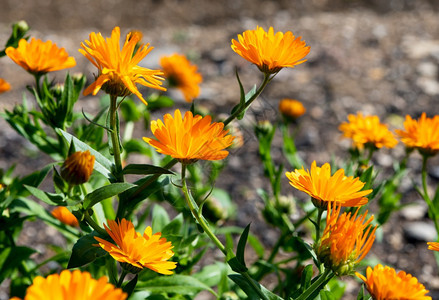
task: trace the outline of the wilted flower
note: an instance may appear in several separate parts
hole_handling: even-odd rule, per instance
[[[301,37],[295,37],[291,31],[285,33],[279,32],[274,33],[274,29],[270,27],[268,33],[261,27],[257,26],[256,30],[248,30],[243,33],[238,35],[238,41],[232,39],[232,49],[242,57],[258,66],[261,71],[265,73],[271,74],[279,72],[284,67],[293,67],[306,61],[304,58],[310,51],[310,46],[306,46],[305,41],[301,40]]]
[[[343,133],[343,137],[351,138],[356,148],[363,149],[365,145],[372,145],[377,148],[387,147],[388,148],[394,148],[398,142],[393,133],[389,130],[385,124],[380,123],[378,116],[363,116],[361,112],[356,115],[351,114],[347,117],[349,122],[344,122],[338,127]]]
[[[432,118],[427,118],[425,111],[418,120],[413,120],[408,114],[404,123],[405,130],[396,130],[396,132],[400,137],[402,142],[409,148],[415,148],[419,150],[422,154],[432,155],[436,154],[439,150],[439,115],[437,115]]]
[[[215,122],[211,123],[211,116],[203,117],[199,115],[194,116],[190,111],[186,112],[183,119],[180,110],[176,109],[173,117],[169,114],[164,115],[164,122],[160,120],[150,122],[153,135],[159,140],[143,137],[144,141],[148,143],[155,148],[160,153],[171,156],[183,163],[191,163],[200,160],[220,160],[228,156],[228,151],[223,150],[232,145],[234,138],[232,135],[228,135],[228,130],[224,130],[224,124]]]
[[[322,235],[320,242],[317,247],[317,255],[320,261],[324,263],[326,267],[331,269],[337,276],[347,275],[353,272],[356,265],[366,256],[373,244],[375,237],[376,226],[374,227],[370,226],[373,216],[366,220],[367,214],[367,210],[364,214],[357,216],[359,208],[353,215],[345,212],[339,216],[341,207],[340,205],[335,205],[331,208],[329,203],[325,230]]]
[[[32,38],[30,42],[24,39],[19,40],[18,48],[8,47],[5,52],[14,62],[32,74],[39,75],[68,68],[74,67],[76,64],[74,57],[69,56],[67,52],[64,48],[59,48],[51,40],[44,42],[38,39]]]
[[[429,291],[425,289],[424,285],[418,282],[417,278],[403,271],[396,272],[393,268],[379,264],[374,267],[375,268],[368,267],[366,271],[366,277],[356,272],[357,277],[364,281],[367,289],[374,300],[386,300],[390,299],[401,300],[405,299],[416,300],[431,300],[432,298],[426,295]]]
[[[301,102],[293,99],[289,99],[285,98],[286,99],[282,99],[279,103],[279,110],[284,117],[290,120],[294,120],[303,115],[306,111],[306,109]]]
[[[43,299],[48,300],[70,300],[77,299],[110,300],[124,300],[127,298],[127,294],[122,291],[122,289],[116,288],[111,284],[108,281],[107,277],[103,276],[98,280],[93,279],[89,272],[82,272],[78,270],[73,271],[65,270],[58,274],[49,275],[46,279],[40,276],[35,277],[32,284],[27,290],[24,300],[39,300]],[[20,299],[15,297],[11,299]]]
[[[316,207],[327,207],[328,202],[334,202],[342,206],[349,206],[347,207],[360,206],[365,204],[369,201],[365,196],[371,193],[371,189],[361,191],[365,184],[358,178],[348,177],[344,175],[344,170],[340,169],[333,175],[331,177],[331,167],[327,162],[321,167],[317,167],[315,160],[311,166],[311,171],[303,169],[297,169],[293,172],[286,172],[286,176],[290,180],[290,184],[297,189],[306,193],[311,196],[313,202]]]
[[[134,225],[129,221],[123,219],[119,222],[108,220],[108,227],[104,224],[105,229],[115,243],[115,244],[98,237],[94,238],[99,242],[99,246],[109,253],[114,259],[120,262],[125,269],[133,273],[137,273],[144,268],[148,268],[158,273],[168,275],[174,273],[170,271],[176,267],[176,262],[168,261],[174,254],[172,243],[161,237],[161,233],[152,234],[152,229],[148,226],[145,230],[143,235],[135,231]]]
[[[174,87],[180,89],[183,94],[186,101],[190,102],[200,94],[200,89],[199,85],[202,81],[202,76],[197,70],[197,66],[190,63],[188,59],[183,55],[178,54],[174,54],[170,56],[165,56],[160,59],[160,63],[163,69],[164,75],[167,79],[169,83],[170,87]]]
[[[95,156],[91,155],[89,150],[84,151],[78,151],[74,153],[67,158],[63,164],[61,168],[61,177],[67,182],[72,185],[82,184],[88,181],[92,173],[94,165],[95,160]]]
[[[9,83],[5,80],[1,78],[0,79],[0,94],[10,90],[11,87]]]
[[[67,225],[75,227],[79,226],[78,220],[77,219],[67,208],[63,206],[58,206],[60,207],[56,207],[51,213],[54,217],[63,223]]]
[[[138,64],[154,47],[149,47],[149,43],[142,46],[134,53],[137,43],[140,41],[141,35],[128,33],[121,51],[120,46],[120,27],[115,27],[112,32],[111,37],[105,40],[101,34],[92,32],[89,37],[90,41],[87,40],[81,44],[82,49],[78,49],[85,57],[97,67],[99,72],[95,82],[84,90],[84,95],[92,94],[96,95],[98,91],[102,88],[106,93],[117,96],[126,96],[132,93],[136,95],[146,104],[147,103],[139,91],[136,86],[137,83],[154,89],[167,90],[161,86],[163,78],[159,76],[164,74],[158,70],[153,70],[138,66]]]

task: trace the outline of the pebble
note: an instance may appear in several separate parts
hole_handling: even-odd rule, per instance
[[[401,209],[400,213],[406,220],[413,221],[421,220],[425,215],[427,212],[428,208],[426,203],[424,202],[417,202],[412,204]]]
[[[404,235],[406,239],[421,242],[435,241],[436,240],[437,234],[433,224],[428,223],[419,221],[414,221],[416,222],[408,222],[404,224],[403,225],[403,229]]]

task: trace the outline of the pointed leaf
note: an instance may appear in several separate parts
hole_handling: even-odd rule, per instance
[[[249,224],[248,224],[241,235],[237,247],[236,256],[239,262],[245,267],[246,267],[245,259],[244,256],[245,252],[245,248],[249,232],[251,223]]]
[[[83,205],[85,209],[88,209],[92,207],[97,203],[103,200],[117,195],[131,188],[136,186],[136,185],[128,183],[112,183],[112,184],[99,188],[88,194],[85,197]]]
[[[125,174],[149,175],[154,174],[168,174],[173,175],[175,174],[171,171],[167,169],[152,165],[148,164],[129,164],[123,169],[122,173]]]
[[[247,295],[249,298],[247,299],[260,299],[259,293],[255,290],[243,276],[239,274],[231,274],[233,275],[229,275],[229,278],[233,280]],[[256,280],[251,279],[257,288],[258,288],[259,292],[263,294],[267,299],[272,300],[283,300],[282,298],[268,290],[262,285],[255,281]]]
[[[102,257],[108,253],[100,247],[96,246],[99,242],[93,237],[97,236],[105,238],[101,236],[96,232],[94,231],[82,237],[77,241],[73,247],[71,256],[69,260],[67,268],[69,269],[74,268],[80,267],[92,262],[97,258]]]

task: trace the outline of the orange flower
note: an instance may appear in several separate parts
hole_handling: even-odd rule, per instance
[[[129,33],[126,37],[122,50],[120,48],[120,27],[115,27],[112,32],[111,37],[105,40],[100,33],[97,34],[93,32],[89,35],[90,41],[86,40],[85,43],[81,43],[82,49],[78,49],[84,56],[98,68],[99,72],[95,82],[84,90],[84,95],[92,94],[96,95],[101,88],[108,94],[124,97],[132,93],[136,95],[146,104],[147,103],[139,91],[136,86],[137,83],[154,89],[167,90],[161,86],[163,78],[159,76],[164,74],[161,71],[148,69],[137,65],[153,48],[149,44],[143,45],[135,52],[136,44],[140,41],[141,35]]]
[[[238,35],[238,41],[233,39],[231,47],[234,51],[247,60],[255,64],[263,72],[269,74],[277,73],[284,67],[293,67],[306,61],[304,58],[310,51],[310,46],[306,46],[305,41],[301,40],[301,37],[295,37],[291,31],[285,33],[279,32],[274,33],[272,26],[267,33],[262,27],[257,26],[256,30],[248,30],[243,33]]]
[[[155,147],[158,152],[172,157],[177,159],[183,163],[190,163],[199,160],[220,160],[228,156],[228,151],[223,150],[233,144],[234,137],[228,134],[228,130],[224,130],[224,123],[211,123],[211,116],[203,117],[199,115],[194,116],[190,111],[186,112],[183,119],[180,111],[176,109],[173,117],[169,114],[164,115],[164,123],[160,120],[150,122],[153,135],[159,140],[143,137],[144,141]]]
[[[328,208],[326,226],[317,250],[317,255],[320,261],[324,263],[326,267],[331,268],[334,273],[339,276],[350,274],[358,263],[366,256],[373,244],[375,237],[375,233],[376,227],[369,226],[373,219],[373,216],[366,220],[367,215],[367,211],[363,214],[357,217],[359,209],[353,214],[344,212],[340,217],[341,205],[334,205],[333,210],[329,203]]]
[[[395,138],[393,133],[389,131],[386,125],[382,124],[377,116],[363,116],[361,112],[356,115],[349,114],[348,118],[349,122],[344,122],[338,127],[343,133],[344,137],[351,138],[356,148],[363,149],[365,145],[372,145],[378,148],[386,147],[391,148],[395,147],[398,142]]]
[[[35,277],[32,284],[27,290],[24,300],[39,300],[43,299],[48,300],[67,300],[82,299],[105,300],[124,300],[127,298],[127,294],[120,289],[115,287],[109,283],[107,277],[103,276],[98,280],[93,279],[89,273],[76,270],[72,272],[68,270],[64,270],[59,274],[54,274],[50,275],[46,278],[39,276]],[[15,297],[12,299],[20,299]]]
[[[437,242],[430,242],[426,243],[428,244],[428,249],[431,250],[435,251],[439,251],[439,243]]]
[[[6,50],[6,54],[17,64],[32,74],[38,75],[73,67],[77,64],[73,57],[69,57],[68,54],[64,48],[59,48],[51,40],[44,42],[40,40],[32,38],[30,42],[23,39],[20,40],[17,48],[9,47]]]
[[[109,228],[104,224],[105,229],[116,244],[115,245],[99,237],[95,237],[101,247],[111,255],[116,260],[122,263],[128,264],[133,267],[122,265],[127,269],[135,273],[146,267],[161,274],[174,274],[171,270],[176,267],[176,262],[168,261],[174,254],[172,247],[171,242],[167,242],[165,238],[161,238],[161,233],[152,234],[151,226],[146,228],[143,235],[135,231],[133,224],[129,221],[123,219],[119,222],[108,220]]]
[[[363,280],[367,289],[374,300],[400,299],[421,300],[431,300],[432,298],[426,295],[429,291],[425,289],[425,286],[418,282],[417,278],[403,271],[396,272],[393,268],[379,264],[374,267],[375,268],[368,267],[366,271],[366,277],[356,272],[356,276]]]
[[[170,56],[165,56],[160,59],[160,63],[162,67],[164,74],[168,81],[171,87],[175,87],[181,90],[187,102],[190,102],[200,94],[200,89],[199,85],[202,81],[202,77],[200,73],[197,72],[197,66],[190,63],[188,59],[183,55],[178,54],[174,54]]]
[[[92,173],[95,160],[95,156],[91,155],[89,150],[84,151],[78,151],[74,153],[67,158],[63,164],[61,168],[61,176],[64,180],[70,184],[75,185],[82,184],[88,181]]]
[[[369,201],[365,196],[372,192],[371,189],[361,191],[365,184],[357,178],[344,176],[344,169],[339,169],[335,174],[331,176],[331,167],[327,162],[321,167],[317,167],[315,160],[311,166],[311,171],[302,169],[300,170],[296,169],[294,172],[286,172],[286,176],[290,180],[290,184],[297,189],[306,193],[311,196],[315,206],[320,207],[326,207],[328,202],[335,202],[341,205],[350,207],[355,206],[360,206],[365,204]]]
[[[77,219],[67,208],[63,206],[58,206],[60,207],[56,207],[51,213],[54,217],[63,223],[67,225],[75,227],[79,226],[78,220]]]
[[[4,79],[0,78],[0,94],[10,90],[11,88],[10,84],[6,81]]]
[[[279,106],[279,110],[284,117],[288,119],[294,120],[303,115],[306,111],[306,109],[301,102],[293,99],[285,99],[287,98],[280,100]]]
[[[409,148],[417,148],[422,154],[432,155],[436,154],[439,150],[439,115],[437,115],[432,118],[427,118],[425,111],[417,121],[412,119],[408,114],[404,123],[405,130],[396,130],[396,132],[400,137],[402,142]]]

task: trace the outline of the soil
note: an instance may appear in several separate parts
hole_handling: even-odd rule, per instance
[[[247,29],[253,29],[258,25],[266,29],[272,25],[277,32],[291,30],[296,35],[301,35],[312,48],[307,62],[292,69],[283,69],[254,104],[244,120],[238,123],[244,134],[245,147],[230,151],[229,164],[217,185],[228,190],[239,206],[239,214],[235,223],[243,227],[253,220],[252,231],[258,233],[266,246],[271,248],[279,232],[266,226],[260,214],[262,202],[255,190],[268,187],[259,162],[257,145],[252,126],[260,120],[276,121],[278,101],[283,98],[294,98],[303,102],[308,112],[301,118],[296,144],[302,159],[309,165],[314,159],[320,164],[333,160],[341,164],[346,159],[350,142],[342,139],[337,126],[351,113],[375,114],[392,128],[401,128],[406,114],[417,118],[424,110],[430,117],[439,114],[439,19],[438,14],[439,2],[423,0],[358,1],[352,0],[273,1],[249,0],[204,1],[190,0],[139,1],[129,0],[59,1],[49,0],[31,1],[0,0],[0,44],[4,44],[9,34],[11,23],[23,19],[31,26],[31,36],[56,42],[76,58],[78,64],[72,71],[87,74],[91,81],[94,67],[76,51],[92,30],[108,36],[114,26],[121,26],[123,33],[134,29],[144,32],[144,41],[156,47],[145,60],[146,67],[157,67],[160,55],[183,52],[196,62],[203,77],[202,92],[197,103],[216,114],[229,112],[240,97],[234,73],[237,66],[242,81],[247,91],[262,79],[257,69],[232,51],[230,47],[230,40]],[[375,242],[369,257],[403,270],[415,276],[425,285],[433,299],[439,298],[439,273],[432,251],[427,250],[426,241],[417,234],[409,236],[403,230],[416,221],[427,229],[431,227],[420,198],[413,189],[411,179],[406,179],[401,184],[402,204],[415,204],[421,211],[409,208],[395,213],[382,229],[383,237]],[[7,168],[17,163],[17,174],[26,174],[29,170],[41,167],[50,158],[37,156],[34,147],[10,129],[4,120],[0,120],[0,168]],[[8,80],[12,86],[12,91],[0,95],[0,109],[12,109],[15,104],[20,103],[26,86],[32,84],[32,78],[6,57],[0,61],[0,77]],[[402,157],[405,148],[399,144],[394,150],[379,150],[372,159],[385,175],[391,170],[393,161]],[[409,162],[411,172],[409,176],[419,183],[420,157],[413,154]],[[98,106],[93,98],[82,97],[77,104],[77,110],[93,111]],[[283,162],[280,136],[275,136],[273,156],[278,163]],[[354,279],[346,278],[349,291],[343,299],[353,299],[359,288]],[[303,201],[306,197],[290,187],[285,178],[283,192]],[[188,109],[179,92],[171,92],[179,100],[177,106]],[[439,184],[435,176],[429,178],[432,191]],[[428,168],[433,171],[439,168],[437,156]],[[45,238],[57,239],[49,228]],[[32,229],[23,235],[25,240],[33,236]],[[63,72],[55,72],[57,80],[63,80]]]

